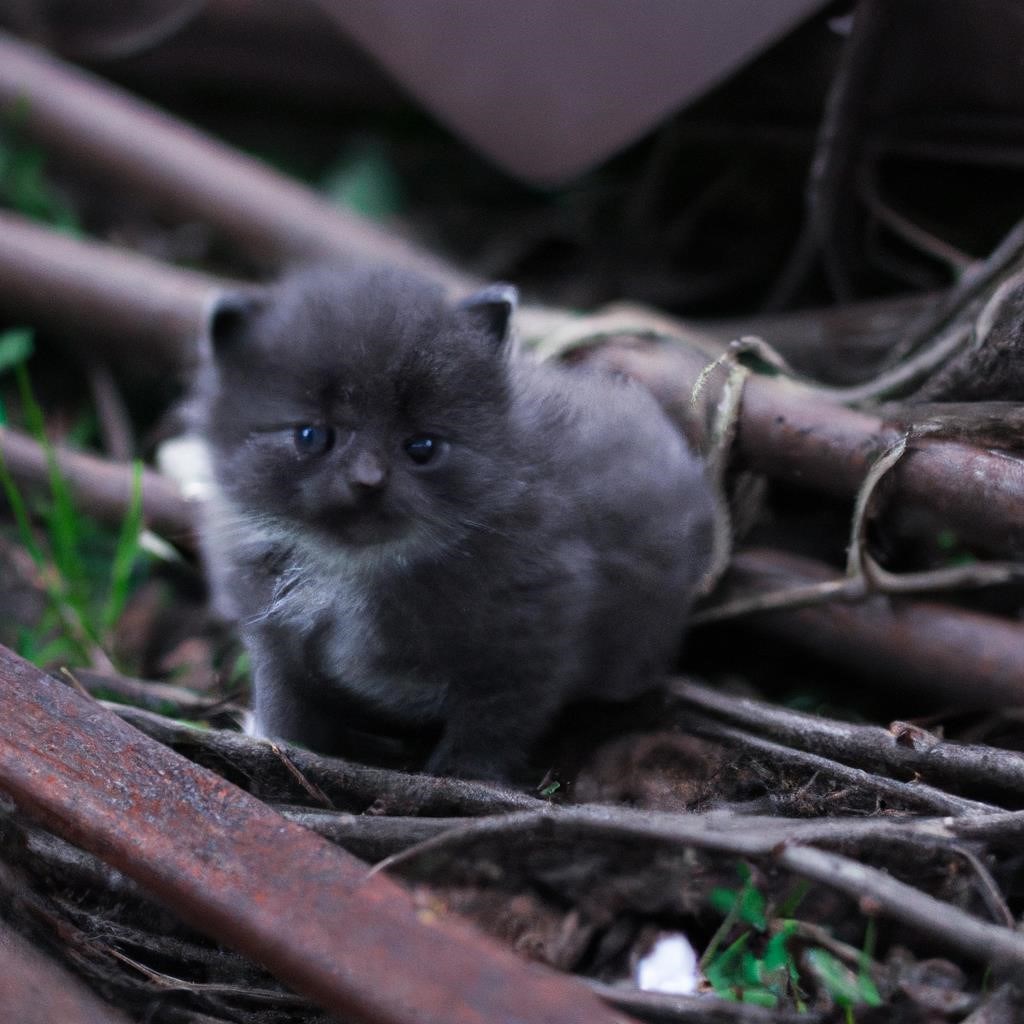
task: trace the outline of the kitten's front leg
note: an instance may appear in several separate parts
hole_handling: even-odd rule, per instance
[[[274,638],[264,636],[258,639],[250,638],[249,645],[253,661],[253,700],[254,734],[265,738],[284,740],[324,754],[332,754],[337,743],[337,713],[323,701],[316,699],[316,688],[310,685],[303,659]]]
[[[497,691],[453,694],[447,706],[443,734],[424,769],[428,774],[504,782],[523,780],[533,748],[551,723],[559,707],[557,691],[532,692],[514,683]]]

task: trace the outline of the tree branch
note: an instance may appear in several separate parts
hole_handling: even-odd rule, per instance
[[[854,497],[873,459],[896,441],[899,434],[879,417],[843,407],[792,381],[751,374],[746,381],[736,437],[736,455],[753,471],[844,497]],[[926,510],[964,537],[990,550],[1024,554],[1024,521],[1019,513],[1024,504],[1024,460],[1012,459],[953,440],[927,438],[918,440],[893,475],[894,497]],[[669,413],[682,424],[692,419],[691,393],[707,364],[705,353],[676,344],[619,340],[585,350],[581,357],[634,377],[650,389]]]
[[[74,497],[82,509],[104,522],[120,525],[130,505],[135,468],[129,464],[114,463],[89,454],[55,446],[54,451],[58,465]],[[185,548],[194,548],[195,507],[169,479],[154,471],[142,469],[142,499],[143,521],[154,531]],[[50,482],[46,449],[32,438],[11,428],[0,426],[0,451],[9,471],[17,483],[35,489],[45,489]]]
[[[5,33],[0,33],[0,111],[24,104],[26,130],[48,150],[146,197],[157,207],[178,217],[199,219],[219,229],[248,259],[272,268],[293,262],[366,260],[403,266],[428,276],[455,294],[471,290],[477,282],[416,247],[337,207],[328,204],[310,190],[111,85]]]
[[[1019,621],[962,609],[932,601],[872,594],[864,578],[845,576],[819,562],[784,552],[765,549],[748,549],[735,555],[718,603],[698,612],[693,619],[696,626],[744,616],[751,630],[787,640],[801,648],[842,663],[869,676],[932,695],[993,709],[1024,703],[1024,625]]]

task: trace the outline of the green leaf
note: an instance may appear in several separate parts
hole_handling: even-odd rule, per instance
[[[20,540],[32,559],[37,569],[41,570],[45,568],[46,560],[42,550],[36,540],[23,496],[8,468],[1,449],[0,451],[0,484],[13,515]]]
[[[821,948],[809,949],[806,955],[807,963],[812,972],[832,996],[838,1005],[845,1007],[861,1004],[873,1006],[881,1005],[881,999],[876,987],[866,975],[857,975],[847,967],[832,954]]]
[[[739,901],[739,894],[736,890],[720,887],[713,888],[707,898],[714,909],[723,914],[728,914],[735,910]]]
[[[45,173],[45,157],[42,150],[23,141],[20,137],[23,133],[24,115],[16,111],[6,117],[6,144],[0,143],[0,204],[8,206],[27,217],[47,224],[63,233],[81,236],[82,232],[74,212],[48,180]]]
[[[795,885],[793,889],[778,909],[777,916],[781,918],[792,918],[800,904],[810,890],[810,883],[800,879]]]
[[[72,500],[69,487],[57,460],[56,452],[45,431],[44,416],[33,394],[26,367],[22,363],[15,370],[23,409],[29,431],[45,450],[52,501],[44,513],[54,565],[64,585],[68,604],[92,640],[99,640],[89,628],[89,618],[87,606],[88,578],[81,556],[79,518]]]
[[[24,656],[40,667],[44,667],[66,662],[74,662],[80,659],[81,653],[73,642],[65,636],[58,636],[43,646],[35,648],[34,653],[31,657]]]
[[[739,975],[743,986],[756,986],[761,985],[764,979],[761,961],[750,951],[745,951],[740,959]]]
[[[767,928],[767,921],[764,897],[752,882],[748,882],[740,893],[739,914],[740,918],[761,932]]]
[[[18,365],[27,361],[33,351],[33,332],[26,328],[17,328],[8,330],[0,334],[0,374],[12,369]]]
[[[740,962],[741,956],[750,938],[750,932],[745,932],[728,947],[716,956],[704,968],[704,974],[717,992],[722,993],[736,986],[738,979],[737,971],[741,968]]]
[[[323,190],[332,201],[372,220],[385,220],[400,212],[404,204],[401,183],[393,164],[379,143],[366,141],[353,147],[327,176],[323,184]]]
[[[797,929],[797,923],[793,921],[786,921],[781,929],[772,936],[766,944],[763,959],[764,966],[767,971],[772,972],[788,968],[791,964],[792,958],[788,948],[788,941]]]

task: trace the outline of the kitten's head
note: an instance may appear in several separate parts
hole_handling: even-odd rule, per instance
[[[320,269],[300,272],[261,292],[224,299],[213,314],[200,377],[199,393],[219,488],[241,513],[330,542],[357,549],[391,542],[414,543],[421,549],[442,549],[458,543],[469,530],[486,523],[490,509],[510,487],[503,464],[514,441],[508,436],[508,371],[509,321],[515,304],[515,289],[496,285],[452,307],[436,288],[389,269],[348,272]]]

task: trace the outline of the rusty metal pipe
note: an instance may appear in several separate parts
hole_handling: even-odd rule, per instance
[[[131,877],[195,927],[260,962],[281,979],[342,1019],[375,1024],[623,1024],[624,1016],[607,1008],[583,985],[540,965],[528,964],[436,906],[418,902],[394,882],[381,875],[368,876],[365,865],[305,828],[289,822],[256,799],[153,741],[88,699],[0,647],[0,784],[29,816]]]

